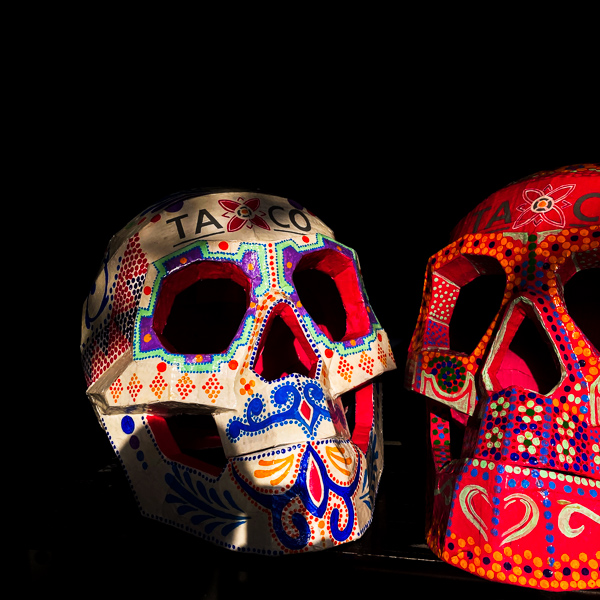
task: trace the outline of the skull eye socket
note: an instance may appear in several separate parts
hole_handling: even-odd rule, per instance
[[[162,281],[152,325],[163,345],[169,352],[181,354],[214,354],[224,352],[234,338],[249,304],[250,282],[241,269],[233,263],[212,261],[203,261],[185,266],[171,273]]]
[[[496,259],[483,255],[462,255],[437,271],[436,275],[441,275],[458,294],[453,301],[449,301],[446,309],[450,315],[449,332],[449,346],[452,351],[468,354],[472,353],[485,335],[500,309],[506,286],[506,274]]]
[[[331,341],[345,341],[366,335],[370,329],[370,323],[363,296],[359,284],[354,263],[350,258],[334,250],[326,249],[304,255],[299,262],[293,274],[293,281],[301,303],[312,319]]]

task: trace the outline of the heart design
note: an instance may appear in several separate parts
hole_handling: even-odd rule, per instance
[[[560,531],[566,536],[570,538],[576,537],[582,533],[585,528],[584,524],[575,529],[571,527],[570,522],[571,515],[575,513],[579,513],[589,518],[596,523],[600,524],[600,516],[581,504],[575,503],[571,503],[566,500],[558,500],[558,503],[564,506],[559,515],[558,520],[558,526]]]
[[[526,536],[536,527],[539,519],[539,510],[534,500],[525,494],[515,493],[504,498],[504,510],[517,501],[521,502],[525,508],[524,514],[521,520],[501,534],[501,545],[504,545]],[[489,506],[490,502],[486,488],[475,485],[468,485],[460,492],[459,499],[461,508],[465,516],[476,528],[485,540],[488,541],[487,529],[487,525],[477,513],[473,505],[474,499],[479,495]]]

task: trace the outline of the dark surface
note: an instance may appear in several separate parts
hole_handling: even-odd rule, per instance
[[[332,549],[306,554],[276,557],[230,552],[172,527],[141,517],[120,465],[109,458],[103,467],[68,476],[60,469],[47,481],[38,480],[38,503],[28,510],[25,562],[25,579],[33,589],[45,592],[56,591],[67,597],[80,597],[81,593],[104,592],[123,597],[146,595],[157,597],[162,594],[209,599],[248,597],[256,592],[257,597],[312,598],[406,597],[415,598],[426,593],[428,598],[440,597],[531,598],[597,597],[598,592],[545,592],[487,581],[438,560],[424,542],[424,467],[421,449],[424,435],[415,440],[407,432],[402,442],[392,441],[385,446],[385,463],[373,521],[361,539]],[[424,412],[417,404],[409,431],[422,432]],[[399,373],[387,373],[383,382],[393,389]],[[410,396],[400,396],[397,400],[408,400]]]
[[[400,466],[406,452],[405,447],[386,446],[386,463],[373,523],[360,540],[321,552],[281,557],[233,553],[167,526],[140,516],[118,465],[111,463],[88,478],[76,480],[54,489],[50,503],[33,515],[25,560],[28,582],[34,590],[58,592],[69,598],[88,592],[112,592],[123,597],[149,593],[172,594],[210,599],[232,598],[254,593],[296,598],[348,595],[351,599],[374,594],[390,597],[405,595],[414,598],[425,592],[429,597],[442,595],[495,598],[530,598],[597,597],[597,592],[549,593],[486,581],[468,574],[437,559],[424,543],[420,495],[407,491]]]

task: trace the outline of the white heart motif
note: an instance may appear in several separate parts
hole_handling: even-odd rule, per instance
[[[529,496],[520,493],[516,493],[508,496],[504,500],[504,508],[506,508],[518,500],[525,506],[525,512],[523,518],[515,525],[504,531],[501,535],[501,546],[524,537],[530,533],[537,525],[539,518],[539,510],[536,504]],[[488,527],[481,517],[479,516],[473,506],[473,501],[476,496],[480,495],[485,502],[490,503],[486,489],[480,486],[474,485],[467,485],[461,492],[459,496],[459,500],[461,508],[466,518],[473,524],[483,537],[486,542],[488,540],[487,531]]]
[[[600,524],[600,516],[581,504],[575,503],[571,503],[565,500],[559,500],[557,503],[565,506],[561,511],[558,518],[558,526],[560,531],[566,536],[570,538],[576,537],[582,533],[585,527],[582,525],[574,530],[570,525],[570,518],[572,514],[577,513],[582,514],[591,519],[596,523]]]

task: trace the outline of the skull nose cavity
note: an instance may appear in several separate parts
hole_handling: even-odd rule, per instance
[[[529,314],[528,310],[516,309],[511,314],[506,325],[506,333],[499,347],[488,360],[486,369],[489,373],[494,391],[515,386],[545,395],[549,394],[560,382],[563,378],[555,352],[547,335],[535,317]]]
[[[292,309],[287,303],[280,303],[273,308],[265,324],[254,358],[252,369],[256,374],[268,381],[272,381],[293,373],[303,375],[311,378],[315,377],[318,362],[318,358],[302,330],[301,326]]]

